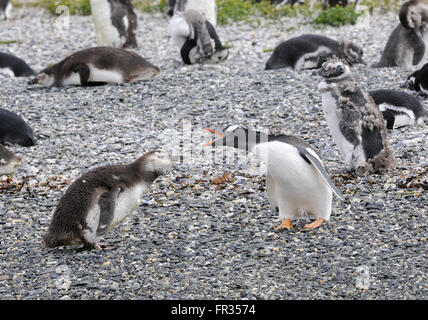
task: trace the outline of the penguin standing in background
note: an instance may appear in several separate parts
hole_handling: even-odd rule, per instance
[[[6,20],[10,18],[10,14],[12,9],[12,5],[10,1],[11,0],[0,0],[0,16],[3,16],[4,20]]]
[[[400,24],[393,30],[385,46],[379,62],[372,66],[376,68],[391,67],[397,67],[410,68],[425,62],[428,57],[428,5],[418,0],[410,0],[401,7],[399,15]]]
[[[418,99],[404,91],[379,89],[368,92],[381,111],[386,122],[387,129],[394,129],[400,127],[411,125],[422,125],[428,117],[428,111]]]
[[[3,175],[11,175],[15,173],[20,166],[21,164],[21,158],[15,155],[4,146],[0,143],[0,176]]]
[[[124,165],[109,165],[96,168],[89,171],[74,181],[69,187],[58,203],[48,230],[43,239],[45,245],[49,248],[77,244],[83,244],[85,249],[100,249],[97,238],[105,234],[138,208],[141,196],[158,177],[171,169],[172,165],[168,155],[164,151],[156,150],[145,154],[132,163]]]
[[[180,12],[184,12],[190,9],[196,10],[206,18],[210,22],[213,27],[216,27],[217,23],[217,5],[215,0],[169,0],[168,3],[169,6],[168,13],[171,17],[178,11]]]
[[[91,8],[91,13],[95,27],[96,38],[98,46],[110,46],[120,48],[138,48],[136,37],[137,23],[137,17],[131,0],[90,0]]]
[[[428,63],[426,63],[422,68],[416,71],[410,75],[407,79],[405,86],[407,86],[409,90],[411,90],[415,91],[424,96],[428,96]]]
[[[266,184],[269,201],[273,209],[280,214],[281,224],[274,230],[287,229],[294,229],[290,221],[302,214],[313,215],[317,220],[304,226],[304,229],[312,229],[318,227],[325,221],[329,220],[331,213],[333,191],[341,200],[345,200],[331,180],[316,152],[303,140],[293,136],[281,135],[272,135],[253,130],[232,126],[223,133],[219,133],[212,129],[206,129],[222,137],[218,139],[207,143],[204,146],[220,147],[226,146],[244,150],[256,154],[267,166]]]
[[[330,132],[344,159],[346,164],[359,171],[361,170],[371,172],[383,172],[395,166],[395,159],[391,151],[388,147],[386,137],[386,129],[384,119],[378,107],[368,93],[361,90],[358,82],[353,76],[348,65],[337,59],[331,59],[324,63],[318,73],[326,80],[320,83],[318,88],[322,91],[322,107]]]
[[[11,54],[7,53],[0,52],[0,75],[3,75],[11,77],[29,77],[37,73],[30,67],[28,65],[25,61]]]
[[[33,79],[28,83],[33,84],[38,84],[48,87],[57,87],[71,85],[79,85],[86,86],[103,84],[108,83],[128,83],[138,81],[150,80],[160,72],[160,69],[135,53],[124,49],[109,47],[95,47],[78,51],[67,57],[61,61],[43,70]]]
[[[0,144],[4,145],[7,144],[15,144],[26,147],[34,146],[36,144],[36,140],[34,137],[32,128],[28,125],[22,117],[15,113],[11,111],[4,109],[0,108]]]
[[[271,56],[266,63],[265,68],[267,70],[290,67],[296,70],[320,68],[322,64],[329,58],[334,56],[342,59],[351,65],[364,62],[362,58],[363,54],[363,50],[359,47],[350,42],[344,41],[339,42],[333,39],[321,35],[313,34],[305,34],[297,37],[291,38],[279,44],[274,50]]]
[[[190,9],[184,12],[176,11],[169,23],[169,32],[174,42],[180,51],[181,58],[185,64],[204,63],[218,63],[227,59],[229,53],[228,49],[224,48],[217,34],[213,25],[196,10]]]

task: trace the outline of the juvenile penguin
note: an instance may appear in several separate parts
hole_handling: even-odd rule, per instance
[[[59,201],[53,215],[51,223],[46,234],[43,238],[46,247],[52,248],[58,246],[78,244],[84,244],[85,249],[100,249],[97,237],[105,234],[136,210],[139,205],[140,199],[157,177],[165,173],[171,169],[172,165],[168,155],[164,151],[156,150],[145,154],[130,164],[118,165],[109,165],[96,168],[89,171],[73,182]]]
[[[80,85],[84,86],[103,83],[126,83],[144,80],[150,80],[161,71],[160,69],[137,54],[124,49],[109,47],[94,47],[76,52],[57,63],[41,71],[30,83],[37,83],[43,86],[53,86],[57,87],[71,85]]]
[[[412,90],[417,92],[424,96],[428,95],[428,63],[426,63],[422,68],[418,70],[413,73],[407,78],[406,85],[410,91],[411,90]]]
[[[428,21],[428,4],[420,0],[411,0],[404,3],[400,9],[399,15],[399,19],[402,26],[408,29],[416,29],[417,32],[421,30]]]
[[[11,54],[7,53],[0,52],[0,74],[12,77],[29,77],[37,73],[30,67],[28,65],[25,61]]]
[[[0,15],[3,16],[4,20],[6,20],[10,18],[10,14],[12,9],[12,5],[10,1],[11,0],[0,0]]]
[[[215,28],[217,24],[217,5],[215,0],[169,0],[168,3],[169,6],[168,15],[173,16],[177,11],[184,12],[190,9],[194,10],[198,12],[204,16]]]
[[[266,63],[265,68],[267,70],[290,67],[296,70],[320,68],[322,64],[327,58],[335,56],[345,61],[350,65],[364,62],[362,58],[363,54],[363,50],[359,47],[350,42],[344,41],[339,42],[330,38],[324,36],[313,34],[305,34],[300,36],[289,39],[279,44],[274,50],[271,56]]]
[[[185,64],[192,64],[200,62],[213,63],[221,62],[227,59],[229,52],[222,44],[213,25],[196,10],[190,9],[184,12],[177,11],[171,19],[169,23],[169,32],[174,42],[180,51],[181,58]]]
[[[314,150],[303,140],[294,136],[282,135],[273,135],[236,126],[232,126],[223,133],[219,133],[212,129],[206,129],[221,136],[219,139],[206,143],[205,146],[221,147],[226,146],[240,149],[256,154],[267,166],[266,184],[269,201],[273,210],[279,213],[281,224],[275,230],[284,229],[294,229],[290,221],[302,214],[313,215],[317,220],[304,226],[305,229],[311,229],[319,226],[330,218],[332,205],[332,193],[334,192],[340,199],[345,200],[331,180],[323,165],[321,160]]]
[[[15,113],[5,109],[0,108],[0,144],[16,144],[21,146],[28,147],[32,146],[36,144],[36,140],[34,137],[32,128],[28,125],[22,117]]]
[[[379,89],[381,90],[368,91],[370,95],[381,111],[386,122],[387,129],[392,129],[404,126],[413,125],[422,125],[428,117],[428,111],[417,98],[403,91]]]
[[[91,13],[94,23],[97,42],[98,46],[109,46],[121,48],[138,48],[136,37],[137,21],[137,17],[131,0],[90,0],[91,8]]]
[[[3,175],[11,175],[15,173],[20,166],[21,164],[21,158],[15,155],[4,146],[0,144],[0,176]]]
[[[324,63],[319,73],[326,80],[318,85],[322,93],[322,107],[330,132],[344,159],[346,164],[359,172],[363,171],[368,172],[383,172],[395,165],[395,159],[387,144],[385,123],[381,112],[368,93],[359,88],[359,83],[353,76],[349,67],[341,61],[336,59],[331,59]]]
[[[388,67],[402,67],[407,69],[425,62],[428,57],[428,52],[427,48],[428,42],[428,14],[427,5],[419,1],[412,0],[405,3],[401,8],[399,15],[400,23],[392,32],[382,53],[380,61],[372,66],[377,68]]]

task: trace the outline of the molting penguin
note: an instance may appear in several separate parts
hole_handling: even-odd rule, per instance
[[[13,76],[18,77],[29,77],[37,73],[30,67],[29,67],[25,61],[11,54],[0,52],[0,74],[13,77]]]
[[[15,155],[5,147],[4,146],[0,144],[0,175],[10,175],[14,174],[21,164],[21,158]]]
[[[290,67],[297,70],[306,69],[320,68],[322,64],[330,57],[335,56],[344,60],[350,65],[358,63],[365,63],[362,59],[363,54],[363,50],[350,42],[343,41],[339,42],[330,38],[324,36],[313,34],[306,34],[289,39],[279,44],[274,50],[271,56],[266,63],[265,69],[268,70]]]
[[[213,25],[199,13],[195,10],[190,10],[183,12],[177,11],[171,19],[169,25],[169,33],[180,51],[182,59],[185,64],[192,64],[197,62],[216,63],[226,60],[229,54],[228,50],[224,48],[217,34]]]
[[[30,83],[37,83],[43,86],[52,86],[81,85],[85,86],[94,84],[107,83],[126,83],[144,80],[150,80],[161,71],[161,70],[137,54],[124,49],[109,47],[95,47],[76,52],[58,63],[51,66],[41,71]]]
[[[386,122],[387,130],[409,125],[421,125],[428,116],[428,111],[418,99],[411,95],[403,91],[393,90],[386,90],[383,89],[379,90],[369,91],[369,93],[381,111]]]
[[[0,15],[2,15],[5,21],[6,20],[10,18],[10,14],[12,9],[12,5],[10,1],[11,0],[0,0]]]
[[[322,92],[322,108],[324,112],[330,132],[344,159],[346,164],[359,171],[378,172],[383,172],[387,169],[395,166],[395,159],[387,144],[385,123],[381,112],[368,93],[361,90],[358,82],[353,76],[348,66],[339,60],[335,59],[331,59],[324,63],[318,73],[325,78],[325,82],[320,83],[319,88]]]
[[[36,139],[34,138],[33,131],[29,125],[25,121],[22,117],[15,113],[4,109],[0,108],[0,144],[17,144],[21,146],[28,147],[32,146],[36,144]]]
[[[177,11],[184,12],[190,9],[197,11],[201,14],[216,28],[217,22],[217,5],[215,0],[169,0],[169,6],[168,15],[173,16]]]
[[[45,245],[50,248],[63,245],[82,244],[88,249],[100,249],[97,237],[105,234],[133,212],[138,206],[142,195],[155,180],[159,176],[170,170],[172,166],[168,156],[165,152],[157,150],[145,154],[132,163],[124,165],[109,165],[96,168],[89,171],[73,182],[59,201],[56,208],[50,225],[46,234],[43,238]]]
[[[403,4],[400,10],[399,15],[399,19],[402,26],[408,29],[416,29],[417,33],[428,21],[428,5],[420,0],[410,0]]]
[[[426,63],[422,68],[416,71],[410,75],[407,79],[405,86],[407,86],[409,90],[412,90],[417,92],[424,96],[428,95],[428,63]]]
[[[273,209],[278,212],[282,223],[274,229],[293,229],[291,220],[303,213],[315,216],[316,220],[309,224],[305,225],[304,229],[311,229],[319,226],[330,218],[332,205],[332,193],[334,192],[340,199],[344,200],[341,194],[334,185],[325,169],[321,160],[314,150],[303,140],[293,136],[281,135],[272,135],[252,130],[244,129],[233,126],[226,130],[224,135],[211,129],[206,129],[221,136],[219,139],[206,143],[206,146],[211,145],[215,147],[228,146],[244,150],[256,154],[267,166],[267,175],[266,182],[269,201]]]
[[[131,0],[90,0],[91,6],[91,12],[95,28],[96,37],[98,46],[109,46],[123,48],[138,48],[136,37],[137,21],[137,17],[134,11],[134,7]]]
[[[399,15],[400,24],[394,29],[389,38],[383,51],[380,61],[372,66],[377,68],[386,67],[397,67],[410,68],[421,63],[425,62],[428,57],[428,50],[426,50],[428,43],[428,6],[420,1],[415,1],[411,0],[402,5]]]

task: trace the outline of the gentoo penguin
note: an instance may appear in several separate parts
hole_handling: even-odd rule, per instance
[[[330,38],[324,36],[313,34],[305,34],[300,36],[289,39],[279,44],[274,50],[271,56],[266,63],[265,68],[267,70],[290,67],[296,70],[307,69],[320,68],[323,63],[330,57],[335,56],[345,61],[351,65],[358,63],[365,63],[362,59],[363,54],[363,50],[359,47],[350,42],[344,41],[339,42]]]
[[[177,11],[171,19],[169,23],[169,32],[174,42],[180,51],[181,58],[185,64],[192,64],[200,62],[213,63],[217,63],[226,60],[228,56],[228,50],[224,48],[217,34],[213,25],[198,12],[195,10],[190,9],[184,12]]]
[[[15,155],[4,146],[0,144],[0,176],[3,175],[10,175],[14,174],[21,164],[21,158]]]
[[[417,98],[403,91],[379,89],[381,90],[368,91],[370,95],[381,111],[386,122],[387,130],[409,125],[421,125],[428,116],[428,111]]]
[[[381,68],[382,67],[402,67],[407,69],[425,62],[428,57],[428,50],[425,49],[428,45],[428,12],[427,5],[419,1],[412,0],[407,2],[401,7],[399,15],[400,23],[392,32],[387,42],[379,62],[373,65],[373,67]]]
[[[413,73],[407,78],[406,85],[409,89],[420,93],[420,94],[425,96],[428,95],[428,63],[426,63],[422,68],[418,70]]]
[[[126,83],[144,80],[150,80],[161,71],[160,69],[137,54],[120,48],[106,47],[94,47],[76,52],[59,62],[41,71],[30,83],[37,83],[43,86],[53,86],[80,85],[84,86],[102,83]]]
[[[29,125],[25,121],[22,117],[15,113],[4,109],[0,108],[0,144],[17,144],[21,146],[28,147],[32,146],[36,144],[36,139],[34,138],[33,131]]]
[[[216,28],[217,22],[217,5],[215,0],[169,0],[168,3],[169,6],[168,15],[173,16],[177,11],[184,12],[190,9],[196,10],[201,14]]]
[[[12,5],[10,1],[11,0],[0,0],[0,15],[2,15],[5,21],[6,20],[10,18],[10,14],[12,9]]]
[[[43,238],[46,247],[52,248],[58,246],[77,244],[84,244],[85,249],[101,249],[96,238],[106,233],[137,209],[142,195],[155,180],[159,176],[170,170],[172,166],[168,154],[159,150],[146,153],[130,164],[102,166],[91,170],[84,174],[73,182],[59,201],[53,215],[52,220],[46,234]]]
[[[138,48],[136,37],[137,21],[137,17],[131,0],[90,0],[91,8],[91,13],[94,23],[97,42],[98,46],[109,46],[121,48]]]
[[[36,72],[30,67],[29,67],[25,61],[11,54],[0,52],[0,74],[12,77],[27,77],[35,74]]]
[[[293,229],[291,222],[292,219],[303,213],[315,216],[316,220],[312,223],[305,225],[304,229],[310,229],[318,227],[325,221],[329,220],[332,206],[332,191],[341,199],[344,200],[341,194],[334,185],[325,169],[321,160],[314,150],[303,140],[294,136],[282,135],[273,135],[236,126],[232,126],[227,129],[224,134],[211,129],[206,129],[222,137],[218,139],[207,143],[204,146],[220,147],[225,146],[241,149],[255,154],[267,165],[267,174],[266,181],[268,197],[273,210],[278,212],[282,223],[274,229]]]
[[[368,93],[359,88],[359,82],[354,78],[348,65],[337,59],[331,59],[324,63],[319,73],[326,80],[319,84],[319,88],[322,92],[322,107],[330,132],[344,159],[346,164],[359,172],[363,171],[370,172],[384,172],[385,170],[394,166],[395,160],[393,155],[387,144],[385,123],[381,112]]]

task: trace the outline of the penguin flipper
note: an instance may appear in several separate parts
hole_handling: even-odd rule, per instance
[[[311,154],[307,149],[303,148],[299,148],[300,154],[305,160],[305,161],[309,161],[313,167],[317,170],[320,175],[332,191],[343,201],[345,200],[345,199],[341,193],[336,187],[332,181],[329,175],[326,171],[324,167],[321,163],[318,158]]]
[[[100,207],[100,216],[97,231],[97,236],[105,234],[107,230],[113,219],[115,210],[117,197],[121,189],[118,186],[110,191],[103,193],[100,197],[98,202]]]
[[[180,51],[180,54],[184,63],[190,65],[192,64],[192,62],[190,58],[190,51],[197,45],[195,40],[191,39],[187,39],[183,45]]]
[[[215,46],[215,51],[218,51],[224,49],[224,48],[221,42],[213,25],[207,20],[206,21],[206,27],[211,38],[212,39],[214,40]]]

